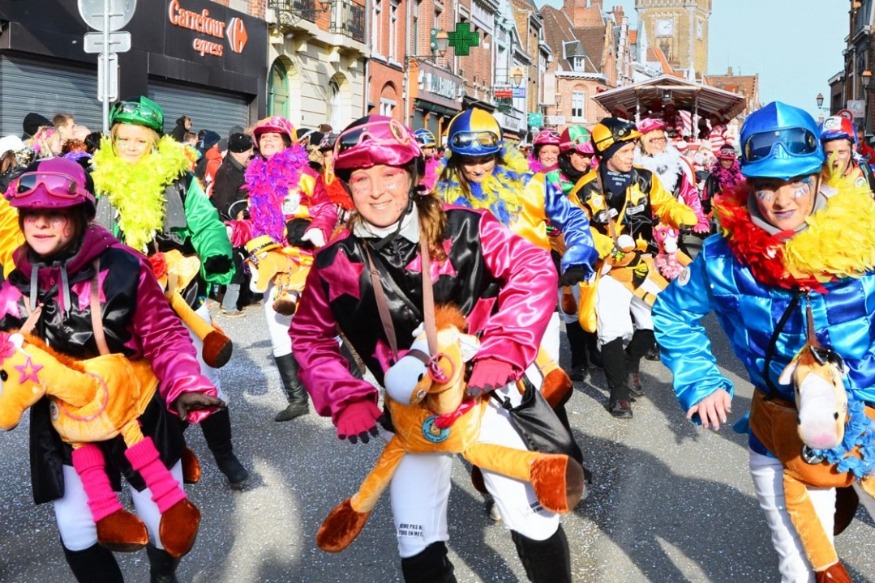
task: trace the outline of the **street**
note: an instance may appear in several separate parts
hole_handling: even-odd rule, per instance
[[[745,437],[724,426],[719,433],[702,431],[686,421],[671,391],[668,372],[660,363],[644,361],[641,369],[647,395],[636,402],[632,421],[617,420],[608,415],[604,375],[598,370],[585,382],[579,382],[569,406],[569,418],[596,479],[588,499],[562,521],[570,542],[576,582],[777,582],[777,562],[747,474]],[[203,514],[199,538],[178,569],[180,581],[206,583],[303,582],[336,583],[401,581],[388,496],[382,498],[360,537],[342,554],[326,554],[315,547],[314,536],[324,516],[342,499],[352,494],[378,455],[382,442],[353,445],[338,440],[329,419],[311,415],[286,423],[275,423],[272,417],[284,404],[260,306],[252,305],[243,318],[217,320],[235,342],[234,357],[220,373],[230,404],[237,454],[252,473],[244,492],[230,491],[214,463],[197,426],[186,431],[190,447],[200,456],[205,473],[201,482],[186,489]],[[30,494],[26,423],[2,438],[0,465],[3,477],[0,582],[70,582],[50,506],[34,507]],[[450,505],[450,551],[460,583],[527,581],[507,531],[484,513],[482,500],[471,485],[462,463],[457,463]],[[856,520],[836,543],[855,582],[875,581],[875,540],[872,521],[860,511]],[[737,420],[748,408],[751,390],[713,320],[709,322],[719,360],[738,385],[731,422]],[[148,581],[148,563],[144,552],[118,555],[128,581]],[[569,357],[563,333],[563,360]]]

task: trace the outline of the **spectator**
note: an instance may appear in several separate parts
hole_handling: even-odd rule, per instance
[[[185,142],[186,138],[185,134],[191,131],[192,125],[192,121],[190,117],[183,115],[176,120],[176,124],[169,134],[174,140],[181,143]]]
[[[857,143],[857,150],[860,156],[869,164],[875,163],[875,149],[868,142],[863,128],[857,127],[856,129]]]
[[[33,138],[41,128],[51,127],[52,123],[45,117],[39,114],[31,112],[26,115],[22,125],[23,131],[22,140],[29,140]]]
[[[76,126],[75,120],[73,115],[69,113],[60,113],[53,116],[52,123],[53,127],[57,130],[61,144],[67,140],[73,138]]]
[[[215,131],[206,130],[201,145],[201,149],[202,156],[198,161],[195,168],[195,174],[201,181],[205,189],[214,181],[215,174],[222,162],[222,155],[218,145],[221,138]]]

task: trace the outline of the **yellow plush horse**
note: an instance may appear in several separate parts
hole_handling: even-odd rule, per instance
[[[294,246],[283,247],[266,234],[253,239],[247,243],[245,248],[248,254],[246,262],[252,274],[249,286],[254,293],[265,293],[272,281],[273,285],[271,301],[274,310],[281,315],[293,315],[296,310],[298,299],[302,291],[313,260],[311,255]]]
[[[166,551],[173,557],[179,557],[189,552],[194,542],[200,522],[200,512],[187,498],[179,483],[164,465],[152,440],[142,434],[138,420],[154,396],[158,383],[148,360],[132,361],[119,353],[78,361],[54,352],[35,337],[0,332],[0,429],[10,430],[17,426],[25,411],[46,395],[50,398],[51,423],[62,439],[73,446],[73,465],[81,479],[97,529],[98,542],[113,551],[135,551],[148,543],[148,534],[142,521],[122,507],[113,491],[105,471],[105,461],[101,450],[96,444],[121,435],[127,447],[125,455],[134,470],[139,472],[149,488],[161,514],[159,537]]]
[[[840,489],[838,512],[845,513],[847,523],[852,518],[857,498],[851,494],[853,507],[846,512],[840,506],[855,482],[870,497],[875,498],[875,461],[864,454],[864,450],[871,452],[875,441],[875,410],[858,401],[849,401],[843,379],[845,375],[844,364],[835,352],[818,344],[812,337],[785,369],[780,378],[782,384],[794,383],[797,402],[765,397],[761,391],[756,391],[751,408],[750,427],[754,434],[783,464],[783,484],[786,508],[819,583],[851,582],[850,576],[840,561],[829,535],[822,527],[808,493],[808,487]],[[836,532],[845,527],[837,515]]]
[[[488,398],[465,399],[465,362],[473,357],[479,348],[479,339],[464,333],[467,324],[457,308],[437,306],[436,315],[438,354],[429,356],[425,332],[420,335],[407,353],[385,375],[385,399],[396,432],[356,494],[345,500],[330,513],[317,533],[317,545],[325,551],[338,552],[346,548],[359,534],[405,453],[458,453],[475,466],[531,484],[541,505],[549,511],[563,513],[570,511],[583,496],[584,476],[580,463],[565,455],[543,453],[478,442],[482,418],[488,403]]]

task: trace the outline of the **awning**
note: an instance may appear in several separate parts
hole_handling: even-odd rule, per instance
[[[613,89],[594,95],[593,99],[608,111],[612,112],[619,107],[627,111],[633,117],[640,106],[640,114],[645,116],[648,109],[660,109],[656,105],[671,101],[677,109],[684,109],[706,118],[713,114],[721,114],[730,119],[740,114],[746,107],[745,97],[741,95],[669,75],[663,75],[658,77],[630,85]]]

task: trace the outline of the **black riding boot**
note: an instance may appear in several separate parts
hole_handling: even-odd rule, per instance
[[[117,562],[112,553],[98,543],[88,548],[80,551],[71,551],[62,545],[66,560],[77,581],[81,583],[91,583],[97,581],[104,583],[123,583],[124,579]]]
[[[532,583],[571,583],[572,579],[569,545],[563,529],[560,524],[557,531],[549,538],[543,541],[537,541],[526,537],[515,531],[511,531],[512,539],[515,543],[518,554],[528,577]]]
[[[241,489],[248,478],[248,472],[235,455],[233,451],[230,417],[227,409],[221,409],[200,423],[202,431],[209,448],[212,452],[219,469],[227,478],[232,489]]]
[[[602,356],[598,346],[598,338],[597,333],[582,330],[587,348],[587,355],[589,368],[592,369],[603,368]]]
[[[626,349],[627,359],[627,377],[626,381],[631,394],[635,397],[640,397],[644,395],[644,390],[640,378],[640,360],[655,345],[655,338],[652,330],[644,329],[635,331],[631,340]]]
[[[602,346],[602,360],[610,391],[609,409],[612,415],[619,418],[632,418],[632,413],[629,390],[626,384],[627,376],[627,356],[623,344],[622,338],[617,338]]]
[[[420,553],[411,557],[402,559],[401,564],[402,572],[406,583],[457,583],[453,572],[454,567],[447,557],[447,548],[443,541],[430,544]]]
[[[163,550],[149,544],[146,548],[148,558],[150,566],[150,583],[178,583],[175,573],[180,560],[173,557]]]
[[[309,411],[308,400],[308,395],[298,376],[299,368],[297,361],[292,354],[275,357],[276,365],[278,369],[283,386],[288,398],[289,405],[275,416],[275,421],[279,422],[288,421],[308,413]]]

